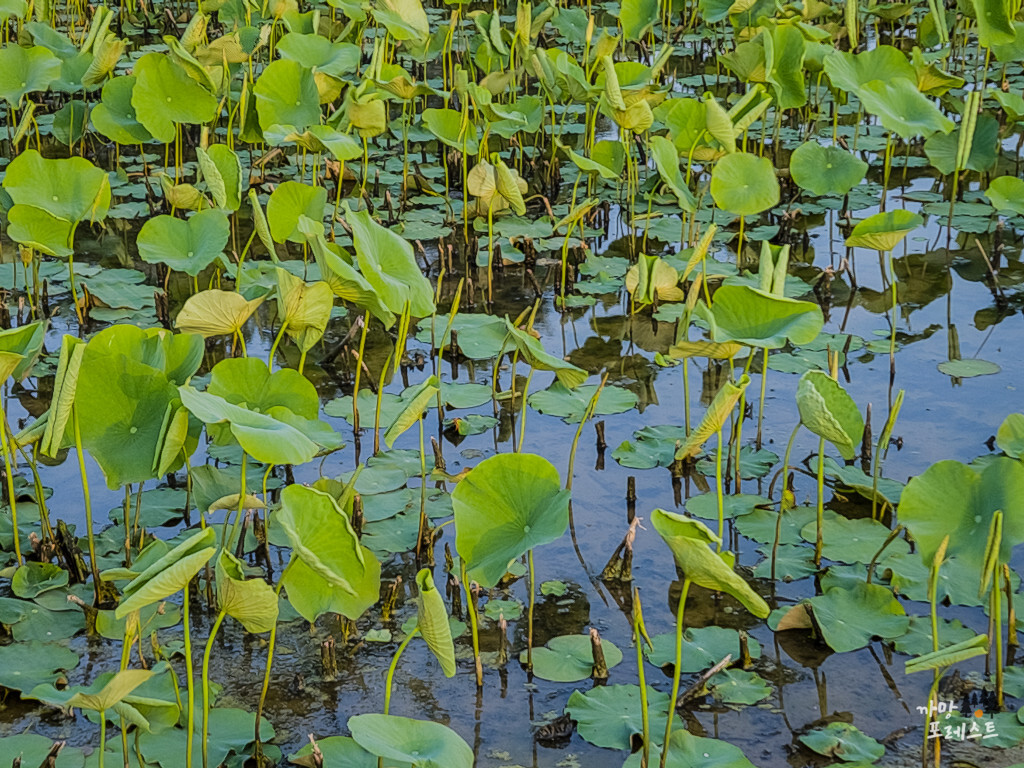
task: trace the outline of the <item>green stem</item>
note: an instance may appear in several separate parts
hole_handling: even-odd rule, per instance
[[[643,634],[641,630],[642,612],[638,588],[634,587],[633,598],[633,630],[635,639],[638,670],[638,680],[640,689],[643,745],[642,749],[641,768],[647,768],[649,762],[650,746],[650,728],[645,669],[642,644],[643,640]]]
[[[106,721],[105,710],[100,710],[100,742],[98,764],[98,768],[104,768],[106,732]]]
[[[277,623],[275,622],[271,630],[268,642],[267,661],[265,668],[260,697],[256,711],[254,740],[258,745],[260,742],[260,723],[264,709],[269,687],[274,650],[276,641]],[[293,553],[280,578],[274,594],[279,598],[286,574],[296,561],[296,557]]]
[[[724,538],[724,503],[722,469],[722,460],[723,440],[721,426],[717,431],[717,445],[715,469],[716,471],[716,494],[718,518],[718,533],[719,539],[716,552],[721,552]]]
[[[202,674],[203,708],[201,742],[203,768],[208,768],[208,742],[210,701],[209,668],[210,656],[215,638],[226,615],[225,611],[221,610],[212,628],[204,650]]]
[[[240,494],[236,514],[236,518],[230,532],[230,536],[223,542],[223,548],[229,551],[234,541],[240,525],[244,509],[246,490],[246,472],[248,457],[243,449],[240,476]]]
[[[677,607],[675,641],[675,662],[673,672],[673,682],[668,711],[668,716],[664,736],[662,753],[659,764],[660,768],[665,768],[669,749],[669,743],[679,692],[682,667],[683,631],[684,627],[685,605],[691,581],[686,578],[683,583]]]
[[[273,369],[273,362],[276,351],[285,333],[288,323],[286,318],[282,323],[281,327],[272,345],[268,358],[268,368],[271,372]]]
[[[528,393],[533,374],[535,369],[531,367],[530,372],[527,378],[522,395],[522,400],[519,441],[517,448],[517,452],[522,453],[525,437],[525,432],[528,406],[527,401]]]
[[[354,433],[358,435],[359,426],[358,405],[358,395],[362,369],[363,357],[369,322],[370,315],[368,311],[364,314],[356,364],[356,371],[354,381],[353,396],[353,425]]]
[[[419,632],[418,626],[413,628],[399,646],[392,660],[387,673],[384,706],[384,715],[389,714],[390,702],[393,680],[399,659],[405,649],[414,636]]]
[[[815,566],[820,568],[823,544],[824,489],[824,457],[825,439],[820,437],[818,449],[817,488],[816,535],[814,562]]]
[[[13,452],[10,446],[13,445],[13,436],[9,440],[5,410],[3,406],[3,396],[0,392],[0,446],[2,450],[6,481],[8,502],[11,512],[15,553],[18,566],[23,565],[23,560],[20,545],[20,537],[17,514],[16,495],[14,485],[14,472],[12,464]]]
[[[88,480],[81,440],[77,407],[72,405],[72,418],[75,444],[80,473],[82,489],[90,558],[90,563],[94,584],[95,602],[98,607],[100,603],[100,581],[97,567],[92,515],[91,500]]]
[[[182,609],[184,633],[184,644],[188,706],[186,744],[186,768],[192,768],[194,732],[194,691],[192,651],[190,634],[189,599],[189,585],[187,581],[183,589],[183,604]]]
[[[533,549],[527,551],[528,565],[528,582],[529,594],[528,607],[527,668],[528,672],[532,672],[533,667],[532,662],[532,655],[534,624],[535,594],[536,590],[535,585],[535,571],[533,553]]]
[[[476,682],[479,690],[483,685],[483,676],[482,665],[480,657],[478,619],[470,585],[467,579],[465,560],[463,558],[460,563],[461,567],[461,577],[463,585],[466,591],[467,599],[468,612],[470,620],[472,641],[475,665]]]

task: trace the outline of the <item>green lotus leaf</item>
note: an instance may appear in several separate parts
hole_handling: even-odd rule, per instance
[[[993,179],[985,193],[995,209],[1001,211],[1010,211],[1018,215],[1024,215],[1024,180],[1013,176],[1000,176]]]
[[[425,568],[419,571],[416,576],[417,590],[417,623],[420,633],[440,665],[446,677],[454,677],[456,670],[455,653],[448,613],[443,598],[434,583],[430,570]]]
[[[230,403],[242,406],[259,413],[267,413],[272,407],[283,406],[306,419],[316,419],[319,414],[319,400],[315,387],[307,378],[293,369],[283,368],[271,373],[265,362],[257,358],[227,358],[222,360],[212,369],[207,392],[222,397]]]
[[[0,98],[16,109],[25,95],[29,93],[44,91],[60,76],[61,60],[45,47],[36,44],[27,48],[13,42],[0,49]]]
[[[915,658],[907,660],[905,664],[905,672],[909,674],[920,671],[933,670],[941,670],[965,660],[989,653],[988,635],[978,635],[971,638],[935,651],[923,654]]]
[[[865,647],[876,637],[891,639],[902,635],[908,630],[909,620],[901,604],[885,586],[858,581],[848,587],[831,587],[822,595],[810,599],[790,610],[799,612],[808,606],[813,613],[814,624],[820,631],[824,642],[837,653],[844,653]]]
[[[871,764],[881,758],[885,752],[884,745],[864,734],[851,723],[833,722],[824,727],[807,732],[799,737],[800,742],[816,753],[848,762],[862,761]]]
[[[477,136],[477,127],[471,121],[467,121],[464,127],[462,113],[451,109],[431,109],[423,110],[421,117],[424,126],[441,142],[460,151],[464,149],[467,154],[473,156],[477,155],[479,151],[479,144]]]
[[[7,689],[28,692],[39,685],[56,683],[66,678],[62,672],[71,670],[78,666],[79,658],[75,652],[61,645],[33,640],[28,642],[16,643],[0,647],[0,686]]]
[[[1007,416],[999,427],[996,436],[996,446],[1009,456],[1018,459],[1024,456],[1024,414],[1015,413]]]
[[[312,459],[318,452],[317,445],[296,428],[269,415],[258,413],[230,403],[225,399],[206,392],[200,392],[188,385],[179,386],[179,394],[185,407],[201,421],[207,424],[229,423],[232,434],[246,453],[261,462],[272,464],[302,464]]]
[[[263,301],[264,297],[248,300],[236,292],[210,289],[191,295],[187,300],[175,319],[175,327],[185,333],[196,334],[204,338],[221,335],[238,333]]]
[[[26,0],[3,0],[0,4],[0,21],[5,22],[13,17],[20,20],[24,20],[28,13],[28,5]],[[11,754],[16,753],[14,749]],[[31,758],[29,758],[28,762],[31,762]]]
[[[823,146],[814,139],[803,143],[794,151],[790,159],[790,170],[793,180],[802,188],[817,196],[834,195],[845,195],[863,180],[868,168],[868,164],[848,151],[836,146]]]
[[[590,403],[597,390],[597,385],[584,385],[570,390],[557,380],[548,389],[529,395],[529,405],[539,412],[563,418],[569,423],[577,423],[582,420]],[[601,391],[592,413],[593,416],[622,413],[632,410],[638,403],[638,397],[628,389],[615,385],[606,385]]]
[[[750,705],[758,703],[771,695],[772,687],[766,680],[754,672],[738,669],[726,669],[711,677],[707,684],[712,695],[715,699],[727,704]]]
[[[951,460],[937,462],[907,483],[900,498],[899,518],[913,537],[924,561],[930,562],[941,542],[948,535],[950,540],[947,553],[980,569],[983,563],[992,516],[999,509],[1003,514],[1001,548],[998,555],[999,562],[1009,562],[1013,547],[1024,539],[1024,464],[1008,457],[995,457],[979,472],[967,465]]]
[[[997,374],[1002,370],[1000,366],[993,362],[977,358],[960,359],[956,358],[937,364],[938,371],[955,378],[971,378],[979,376]]]
[[[278,312],[288,336],[293,339],[301,351],[305,353],[322,338],[330,318],[333,307],[334,295],[329,285],[322,281],[307,283],[279,266],[275,271],[277,279],[277,294]]]
[[[390,450],[397,438],[414,424],[418,423],[422,417],[425,409],[435,402],[440,389],[440,383],[436,376],[430,376],[420,384],[403,393],[402,398],[405,404],[401,411],[385,432],[384,439],[386,445]]]
[[[799,381],[797,392],[797,403],[802,423],[815,434],[831,442],[846,460],[853,460],[863,437],[864,423],[856,404],[840,384],[824,372],[811,370],[804,374]]]
[[[348,727],[356,743],[365,750],[386,760],[389,766],[394,760],[411,763],[418,768],[471,768],[474,764],[474,753],[470,747],[456,732],[444,725],[435,722],[381,714],[363,714],[349,717]]]
[[[353,230],[353,242],[360,270],[365,278],[377,292],[382,302],[392,313],[399,314],[405,312],[407,305],[412,316],[419,317],[428,317],[435,311],[433,289],[415,261],[411,244],[399,235],[374,221],[367,210],[356,212],[346,209],[345,217]]]
[[[823,556],[830,560],[845,563],[869,563],[886,542],[891,531],[879,522],[868,519],[850,519],[827,512],[822,526],[823,538]],[[887,558],[895,555],[909,553],[909,546],[902,538],[888,543],[885,553]],[[815,543],[817,534],[817,522],[813,521],[805,525],[799,532],[806,542]]]
[[[46,324],[40,320],[4,330],[0,330],[0,353],[7,353],[11,356],[4,367],[10,368],[5,376],[0,376],[0,384],[10,377],[19,382],[28,376],[42,349],[46,333]]]
[[[659,18],[660,5],[658,0],[623,0],[619,12],[624,40],[641,40]]]
[[[312,597],[317,598],[318,585],[306,577],[306,573],[314,575],[331,589],[344,594],[346,602],[344,614],[355,619],[377,600],[379,591],[379,564],[369,550],[361,546],[348,518],[329,494],[299,485],[290,485],[281,494],[282,505],[272,518],[273,524],[282,527],[293,549],[296,561],[292,566],[285,584],[289,599],[299,612],[310,621],[314,621],[318,613],[311,617],[307,609],[319,601],[302,598],[307,589],[313,589]],[[292,573],[300,562],[305,568]]]
[[[562,489],[558,470],[543,457],[531,454],[500,454],[482,461],[458,484],[452,494],[456,531],[456,548],[466,562],[468,577],[487,587],[493,586],[504,577],[510,562],[538,546],[560,538],[568,526],[569,492]]]
[[[264,130],[276,124],[293,126],[300,131],[309,126],[320,124],[320,99],[313,71],[297,61],[289,59],[280,59],[269,64],[256,80],[254,92],[260,125]]]
[[[592,677],[594,664],[592,641],[589,634],[555,636],[542,647],[533,649],[533,674],[541,679],[557,682],[578,682]],[[601,645],[604,653],[606,666],[609,670],[622,662],[623,654],[611,641],[602,640]],[[527,654],[524,650],[519,658],[523,664],[527,663]]]
[[[916,85],[916,73],[904,53],[897,48],[887,45],[878,45],[855,55],[846,51],[833,50],[823,58],[823,67],[834,88],[843,91],[858,94],[861,87],[873,81],[904,79]]]
[[[230,223],[226,214],[222,210],[208,209],[194,214],[187,220],[168,215],[161,215],[148,219],[138,233],[137,242],[140,257],[148,263],[161,263],[173,270],[183,272],[194,277],[212,264],[222,253],[230,237]]]
[[[564,711],[577,722],[577,730],[580,736],[595,746],[613,749],[629,750],[634,737],[643,733],[641,691],[638,685],[611,685],[596,687],[584,693],[576,689],[569,698]],[[649,711],[649,732],[651,740],[658,744],[664,733],[668,713],[669,695],[648,686],[647,691],[647,704]]]
[[[739,748],[723,740],[716,738],[695,736],[684,728],[672,730],[669,742],[665,768],[755,768],[754,764],[748,760]],[[637,751],[623,764],[623,768],[640,768],[642,753]],[[661,748],[656,746],[651,751],[651,764],[659,759]]]
[[[724,285],[715,292],[710,310],[704,304],[698,304],[698,313],[711,325],[711,335],[714,342],[737,342],[760,348],[777,349],[789,342],[796,345],[809,343],[815,339],[823,326],[823,316],[817,304],[778,296],[744,285]]]
[[[776,106],[780,109],[791,109],[804,106],[807,102],[807,88],[803,74],[805,69],[806,41],[802,31],[795,25],[774,25],[764,27],[761,37],[764,46],[765,58],[765,80],[773,86]]]
[[[106,172],[81,157],[57,159],[44,158],[34,149],[20,154],[8,165],[2,186],[14,203],[11,214],[21,206],[39,209],[74,226],[87,219],[94,222],[104,219],[110,206],[111,190]],[[66,239],[65,244],[70,247],[70,241]]]
[[[243,563],[225,549],[217,560],[216,573],[217,603],[221,610],[242,624],[248,633],[258,633],[270,631],[276,623],[278,615],[278,598],[273,588],[262,578],[245,579]]]
[[[18,567],[11,579],[11,590],[18,598],[31,599],[49,590],[62,587],[68,585],[69,573],[53,563],[46,563],[31,561]]]
[[[135,111],[135,118],[158,142],[169,143],[175,139],[175,124],[200,124],[212,121],[217,115],[218,104],[216,98],[201,85],[191,78],[187,72],[169,56],[159,53],[147,53],[132,66],[135,83],[131,93],[131,103]]]
[[[738,152],[724,156],[717,161],[712,170],[710,190],[716,206],[731,213],[744,216],[758,214],[778,204],[780,197],[780,189],[773,166],[768,159],[744,152]]]
[[[948,134],[936,133],[929,137],[925,143],[924,150],[931,165],[944,174],[967,170],[986,172],[993,170],[998,158],[999,123],[994,116],[984,113],[977,115],[969,153],[963,167],[957,168],[958,153],[961,142],[962,124]]]
[[[737,382],[727,381],[719,388],[698,425],[678,448],[675,453],[676,460],[682,460],[694,457],[698,454],[702,445],[714,434],[721,430],[750,382],[749,375],[743,374]]]
[[[892,79],[890,74],[885,80],[874,80],[860,87],[858,94],[866,111],[877,116],[884,127],[904,139],[909,140],[919,136],[928,137],[935,133],[949,133],[956,125],[943,115],[936,105],[917,89],[915,82],[901,78]]]
[[[526,332],[517,328],[506,318],[505,322],[508,339],[505,346],[517,350],[524,361],[534,369],[554,372],[559,382],[571,389],[581,385],[588,377],[587,372],[576,366],[546,352],[538,339]]]
[[[679,167],[679,155],[675,144],[665,137],[655,136],[650,139],[649,144],[651,153],[662,181],[669,187],[675,197],[680,208],[691,213],[696,209],[696,200],[686,184]]]
[[[358,71],[360,60],[360,48],[352,43],[340,42],[332,42],[319,34],[305,34],[290,32],[282,37],[275,46],[282,59],[297,61],[304,69],[338,78],[354,74]]]
[[[428,18],[420,0],[375,0],[372,6],[372,11],[375,19],[386,27],[389,33],[397,40],[423,43],[430,34]]]
[[[1012,13],[1005,3],[994,0],[971,0],[977,23],[977,31],[979,44],[988,48],[998,45],[1005,45],[1014,41],[1016,37],[1016,32],[1013,24]]]
[[[344,766],[348,768],[378,768],[378,757],[368,752],[358,745],[352,737],[333,736],[316,740],[316,746],[322,756],[322,764],[326,766]],[[314,763],[313,744],[308,744],[297,752],[288,756],[289,763],[307,768],[316,768],[320,763],[319,758]],[[412,768],[411,763],[388,761],[387,768]],[[369,641],[369,632],[364,637]]]
[[[394,313],[384,305],[373,286],[342,256],[340,247],[328,242],[322,233],[306,235],[321,273],[321,278],[330,288],[334,295],[367,310],[384,324],[385,328],[391,328],[395,321]]]
[[[162,328],[141,328],[126,324],[120,324],[106,328],[94,335],[87,346],[85,362],[99,356],[123,356],[161,371],[172,383],[179,385],[187,382],[198,369],[203,359],[204,348],[201,340],[196,334],[184,333],[174,334]]]
[[[740,634],[737,630],[718,626],[708,626],[700,628],[688,628],[684,631],[683,638],[682,674],[694,674],[708,669],[721,661],[729,653],[736,659],[740,659],[742,651]],[[663,669],[675,664],[675,633],[671,632],[652,636],[653,647],[645,652],[650,662]],[[760,645],[754,638],[748,636],[746,646],[753,660],[759,658],[762,652]]]
[[[194,575],[205,565],[215,552],[216,535],[213,528],[207,527],[194,533],[154,562],[124,587],[122,600],[115,611],[115,617],[120,620],[131,612],[166,598],[185,588]]]
[[[213,198],[219,208],[231,211],[237,211],[241,205],[243,189],[242,167],[239,158],[226,144],[216,144],[207,148],[197,147],[196,152],[202,174]]]
[[[73,254],[73,240],[75,228],[73,223],[54,215],[43,209],[22,205],[15,205],[8,213],[8,228],[7,233],[14,241],[52,256],[67,258]]]
[[[760,618],[766,618],[770,612],[768,605],[721,557],[708,546],[719,541],[718,537],[702,523],[678,514],[657,509],[651,513],[651,523],[669,546],[677,564],[692,583],[712,590],[726,592],[742,603],[751,613]]]

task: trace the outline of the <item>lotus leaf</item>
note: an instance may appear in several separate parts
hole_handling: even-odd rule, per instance
[[[217,101],[211,93],[190,77],[186,71],[169,56],[158,53],[147,53],[132,66],[135,83],[131,93],[131,103],[135,111],[135,118],[158,141],[168,143],[174,140],[176,123],[201,124],[213,120],[217,113]]]
[[[556,682],[576,682],[591,678],[594,665],[592,641],[589,634],[555,636],[542,647],[533,649],[533,674],[539,678]],[[621,651],[611,642],[604,640],[602,645],[608,670],[621,663],[623,656]],[[528,659],[525,650],[520,657],[520,661],[525,664]]]
[[[834,146],[824,147],[816,141],[809,141],[800,145],[793,153],[790,160],[790,171],[794,181],[802,188],[818,196],[833,195],[845,195],[863,180],[868,168],[867,163],[849,152]]]
[[[822,728],[813,730],[799,737],[800,742],[818,754],[838,758],[844,761],[873,763],[882,757],[886,748],[880,743],[864,734],[851,723],[833,722]]]
[[[167,215],[161,215],[147,220],[139,232],[137,240],[140,258],[149,263],[163,263],[171,269],[195,276],[208,267],[221,255],[230,237],[230,225],[227,217],[221,210],[209,209],[195,214],[186,220]]]
[[[330,319],[333,306],[334,295],[329,285],[321,280],[308,284],[279,266],[276,270],[277,284],[277,299],[280,317],[286,332],[296,343],[303,354],[315,345],[323,335]]]
[[[716,291],[710,311],[704,304],[697,304],[697,312],[710,324],[712,340],[718,343],[737,342],[760,348],[777,349],[789,342],[797,345],[809,343],[815,339],[823,326],[823,316],[817,304],[778,296],[745,285],[724,285]]]
[[[639,685],[611,685],[596,687],[587,692],[573,691],[564,709],[576,722],[579,735],[595,746],[623,750],[630,749],[634,736],[643,733],[641,697]],[[649,730],[652,740],[659,740],[664,731],[668,715],[669,695],[648,686],[646,696],[650,721]]]
[[[417,623],[420,633],[440,665],[446,677],[453,677],[456,671],[455,654],[449,618],[444,600],[435,585],[429,569],[421,569],[416,576],[417,590]]]
[[[130,613],[167,597],[185,588],[192,578],[214,554],[216,536],[213,528],[205,528],[194,533],[154,562],[124,587],[122,599],[115,612],[115,617],[121,619]]]
[[[238,333],[265,298],[261,297],[248,301],[236,292],[230,292],[217,289],[209,289],[192,295],[187,300],[175,319],[175,326],[184,333],[195,334],[207,338],[214,336]]]
[[[360,747],[384,760],[409,762],[418,768],[471,768],[474,764],[474,753],[470,747],[455,731],[439,723],[381,714],[363,714],[350,717],[347,723],[353,738]]]
[[[712,171],[710,190],[716,206],[728,212],[744,216],[758,214],[778,204],[780,197],[780,188],[771,162],[765,158],[742,152],[738,152],[722,157],[715,165]]]
[[[542,413],[563,418],[567,423],[577,423],[582,420],[598,388],[597,385],[583,385],[570,390],[557,380],[548,389],[532,394],[529,398],[529,405]],[[638,403],[638,397],[628,389],[615,385],[606,385],[601,391],[593,410],[592,416],[622,413],[632,410]]]
[[[257,110],[260,126],[265,130],[277,124],[292,126],[301,131],[320,122],[320,97],[313,71],[299,62],[291,59],[280,59],[269,64],[257,80],[254,89]]]
[[[39,685],[53,684],[66,679],[63,673],[78,666],[79,658],[77,654],[64,646],[34,640],[0,647],[0,687],[27,693]]]
[[[0,49],[0,97],[13,107],[18,108],[22,99],[28,93],[47,90],[51,83],[59,77],[61,68],[61,60],[45,47],[36,45],[27,48],[17,44],[9,44]]]
[[[227,551],[222,551],[217,561],[216,569],[217,603],[223,612],[240,622],[247,632],[258,633],[270,631],[275,626],[278,616],[278,599],[273,588],[264,579],[245,579],[243,563]]]
[[[683,728],[673,730],[669,740],[668,753],[664,768],[754,768],[754,764],[748,760],[739,748],[723,740],[716,738],[695,736]],[[623,764],[623,768],[640,768],[642,755],[638,751]],[[651,753],[651,762],[658,759],[660,748],[654,748]]]
[[[314,221],[323,221],[327,192],[323,187],[315,187],[295,181],[286,181],[275,188],[268,201],[266,216],[272,238],[277,243],[293,242],[300,243],[305,241],[306,235],[300,228],[300,220],[303,216]]]
[[[864,423],[856,404],[839,383],[822,371],[809,371],[801,377],[797,391],[797,403],[802,423],[815,434],[831,442],[846,460],[853,459],[863,437]]]

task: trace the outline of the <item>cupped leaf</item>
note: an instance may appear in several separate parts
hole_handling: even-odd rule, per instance
[[[877,213],[857,223],[846,240],[847,247],[862,247],[882,251],[891,251],[908,234],[924,224],[923,216],[903,209],[896,209],[891,211]]]
[[[226,144],[216,144],[207,148],[197,147],[197,156],[204,179],[218,207],[225,210],[236,211],[241,207],[243,186],[242,169],[238,156]]]
[[[510,562],[536,547],[557,539],[563,535],[568,525],[569,492],[562,489],[557,469],[543,457],[532,454],[498,454],[480,463],[458,484],[451,495],[455,518],[457,551],[466,560],[468,577],[487,587],[493,586],[504,577]]]
[[[300,182],[286,181],[276,187],[268,200],[266,214],[271,236],[276,243],[293,242],[302,243],[307,237],[300,227],[300,217],[306,217],[314,222],[323,220],[327,194],[326,188],[311,186]]]
[[[161,215],[148,219],[139,231],[137,242],[140,257],[148,263],[161,263],[173,270],[183,272],[194,277],[213,263],[222,253],[230,237],[230,223],[223,210],[209,209],[196,213],[186,220],[168,215]]]
[[[69,573],[53,563],[30,561],[16,568],[10,584],[11,590],[18,598],[31,599],[49,590],[58,588],[68,585]]]
[[[403,393],[402,397],[405,404],[402,410],[386,431],[384,437],[386,446],[390,449],[398,437],[421,419],[426,408],[435,401],[440,389],[440,383],[436,376],[431,376],[420,384]]]
[[[720,158],[712,170],[710,190],[716,206],[731,213],[744,216],[758,214],[778,204],[780,197],[780,188],[771,162],[766,158],[743,152],[737,152]]]
[[[868,168],[868,164],[848,151],[836,146],[823,146],[814,139],[803,143],[794,151],[790,159],[790,172],[794,181],[802,188],[817,196],[834,195],[845,195],[863,180]]]
[[[1000,176],[992,180],[985,194],[996,209],[1002,211],[1010,211],[1018,215],[1024,215],[1024,180],[1014,176]]]
[[[279,315],[285,326],[285,331],[296,343],[304,354],[322,338],[330,318],[333,307],[334,295],[329,285],[322,281],[307,283],[279,266],[275,271],[277,279],[277,296]]]
[[[0,376],[0,385],[10,376],[18,383],[28,376],[42,349],[46,334],[46,324],[40,320],[0,331],[0,353],[6,353],[12,356],[7,359],[6,367],[10,369],[4,376]]]
[[[254,91],[260,126],[265,130],[276,124],[292,126],[301,131],[320,122],[320,99],[313,71],[295,60],[281,59],[269,64],[256,80]]]
[[[210,289],[191,295],[187,300],[175,319],[175,327],[186,333],[194,333],[206,338],[221,335],[238,333],[263,301],[264,297],[248,300],[236,292],[217,289]]]
[[[111,200],[110,184],[106,172],[81,157],[56,159],[44,158],[34,149],[19,154],[7,167],[2,185],[15,205],[10,214],[22,206],[36,208],[73,225],[85,220],[100,221],[106,216]]]
[[[711,335],[714,342],[737,342],[760,348],[777,349],[789,342],[798,345],[809,343],[816,338],[824,324],[823,314],[817,304],[774,295],[745,285],[723,285],[715,292],[710,310],[704,304],[698,304],[698,312],[711,326]]]
[[[363,714],[350,717],[347,724],[353,738],[363,749],[388,761],[405,761],[419,768],[472,768],[475,760],[473,750],[455,731],[439,723],[381,714]]]
[[[228,551],[222,550],[216,566],[217,603],[222,611],[241,623],[248,633],[258,633],[270,631],[276,623],[279,609],[279,602],[274,590],[263,578],[245,579],[243,563]]]
[[[0,49],[0,97],[13,107],[18,107],[22,99],[27,93],[44,91],[60,76],[62,61],[45,47],[38,45],[26,47],[16,44],[9,44]]]
[[[511,345],[518,351],[522,359],[534,369],[554,372],[559,382],[571,389],[580,385],[587,379],[587,372],[580,368],[566,361],[556,357],[546,352],[538,339],[526,332],[517,328],[506,318],[505,323],[508,334],[508,341],[505,348]]]
[[[726,562],[721,555],[709,548],[709,544],[717,544],[720,540],[709,528],[699,521],[657,508],[651,514],[651,521],[655,529],[670,548],[677,564],[692,583],[706,588],[728,593],[742,603],[751,613],[760,618],[766,618],[770,612],[768,605]]]
[[[122,600],[115,611],[115,618],[120,619],[128,615],[131,611],[138,610],[182,590],[199,570],[205,565],[215,552],[216,536],[214,528],[208,527],[193,534],[154,562],[124,587]]]
[[[802,423],[815,434],[831,442],[846,460],[853,460],[863,436],[864,423],[856,404],[838,382],[822,371],[809,371],[800,378],[797,391],[797,403]]]
[[[448,613],[443,598],[434,583],[430,569],[423,568],[416,575],[417,590],[417,623],[420,633],[440,665],[446,677],[454,676],[456,668],[454,647]]]
[[[1007,416],[999,427],[996,436],[996,445],[1010,457],[1020,459],[1024,454],[1024,414],[1016,413]]]
[[[679,460],[690,458],[698,454],[703,443],[723,427],[749,383],[750,379],[748,374],[744,374],[738,382],[726,381],[718,391],[706,411],[698,427],[690,433],[686,440],[676,451],[675,458]]]
[[[347,595],[351,605],[359,607],[358,612],[348,608],[345,613],[354,619],[376,601],[379,589],[379,564],[370,551],[361,546],[348,518],[330,495],[304,486],[290,485],[281,494],[281,507],[272,518],[273,524],[280,525],[293,549],[295,558],[310,571],[334,589]],[[301,592],[303,586],[300,581],[294,580],[284,582],[290,598],[294,602],[295,593]],[[373,590],[366,589],[371,582]]]
[[[161,53],[148,53],[134,63],[133,72],[136,81],[131,93],[131,104],[134,108],[136,120],[154,137],[165,144],[174,140],[176,123],[199,124],[208,122],[216,118],[218,105],[214,96],[195,80],[171,57]]]

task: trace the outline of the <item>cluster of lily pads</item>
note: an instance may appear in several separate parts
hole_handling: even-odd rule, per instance
[[[389,713],[400,656],[419,634],[445,677],[507,667],[513,649],[530,676],[560,684],[622,677],[623,652],[595,631],[534,642],[536,599],[567,589],[560,581],[537,585],[533,550],[562,538],[570,526],[575,454],[585,422],[649,404],[642,377],[679,366],[685,392],[673,425],[644,426],[611,453],[620,466],[693,478],[703,493],[648,516],[679,569],[674,632],[649,636],[630,564],[639,536],[635,518],[601,577],[618,590],[632,632],[638,681],[572,691],[564,705],[581,738],[634,766],[752,766],[735,745],[691,733],[677,715],[704,697],[739,709],[772,696],[756,640],[728,627],[689,625],[686,607],[700,588],[778,634],[845,654],[879,641],[908,658],[905,672],[932,671],[931,698],[947,670],[980,655],[990,656],[1000,747],[1024,741],[1024,725],[1003,699],[1024,694],[1024,680],[1003,662],[1016,641],[1018,581],[1010,556],[1024,534],[1024,415],[1008,416],[990,453],[969,464],[943,460],[904,485],[882,474],[904,393],[893,391],[903,312],[927,298],[905,249],[908,236],[945,225],[948,242],[985,257],[973,278],[991,285],[996,322],[1021,303],[1024,272],[991,262],[978,239],[1024,226],[1024,186],[1003,145],[1020,133],[1024,24],[1002,0],[969,0],[952,12],[939,5],[632,0],[584,8],[564,3],[422,4],[420,0],[334,0],[301,8],[294,0],[218,0],[187,9],[1,1],[0,98],[8,106],[2,188],[4,313],[16,321],[0,335],[0,379],[12,394],[34,383],[40,407],[29,415],[0,398],[4,485],[0,546],[4,554],[0,685],[29,700],[97,722],[94,743],[64,747],[63,765],[273,765],[283,757],[267,715],[278,629],[300,619],[313,626],[341,616],[344,633],[395,644],[380,713],[348,717],[348,735],[323,734],[288,759],[299,765],[471,766],[477,757],[455,727]],[[605,334],[638,344],[643,374],[605,374],[548,350],[537,323],[541,302],[577,316],[623,297],[626,327]],[[234,627],[267,638],[261,691],[242,709],[218,703],[217,638]],[[876,251],[883,290],[856,299],[886,321],[873,340],[823,330],[840,288],[854,301],[856,259]],[[840,367],[887,355],[891,398],[877,442],[866,436],[862,409],[838,382]],[[827,721],[798,735],[799,747],[840,761],[875,764],[886,749],[849,723]],[[836,212],[848,258],[834,269],[795,263],[801,217]],[[767,380],[796,374],[797,421],[782,458],[765,447]],[[564,480],[526,425],[530,409],[576,424]],[[489,432],[513,446],[453,475],[445,470],[442,444]],[[80,658],[65,642],[82,634],[120,644],[120,658],[80,685],[67,683]],[[814,505],[800,506],[792,447],[804,428],[816,438]],[[995,363],[961,356],[954,328],[941,370],[955,381],[1000,370]],[[0,754],[41,763],[52,740],[25,733],[0,738]],[[401,564],[415,563],[415,616],[400,627],[393,619]],[[101,526],[93,517],[90,461],[123,502]],[[983,608],[992,626],[984,634],[939,615],[941,606]],[[52,501],[48,466],[74,458],[82,494],[63,487]],[[702,413],[691,419],[690,371],[705,361],[711,384]],[[737,564],[735,533],[760,547],[752,572]],[[445,362],[486,371],[482,381],[458,382],[441,372]],[[341,418],[358,444],[352,465],[339,466]],[[812,597],[780,600],[780,585],[814,578]],[[339,375],[346,394],[322,404],[316,381]],[[920,168],[933,189],[895,190]],[[829,509],[827,492],[854,500],[853,515]],[[599,240],[620,234],[619,253],[598,254]],[[542,300],[523,308],[519,275]],[[666,691],[647,683],[655,667],[667,670]],[[197,610],[212,622],[193,645]],[[905,602],[928,603],[928,613],[908,615]],[[520,625],[521,641],[512,649],[506,624]],[[498,630],[498,651],[481,647]]]

